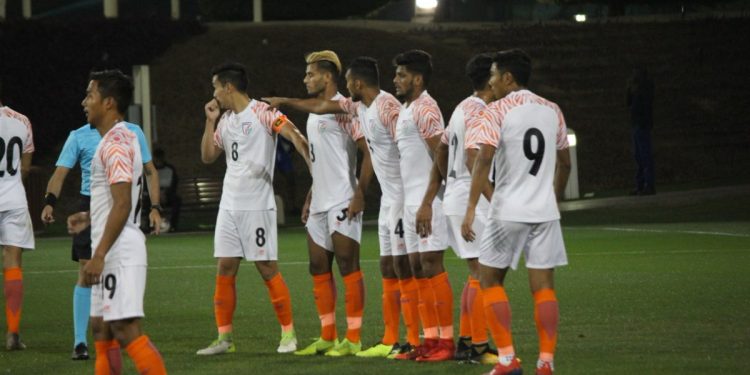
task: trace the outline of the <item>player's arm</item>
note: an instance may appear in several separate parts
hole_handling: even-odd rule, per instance
[[[424,139],[428,148],[429,152],[434,156],[437,151],[438,146],[441,144],[442,131],[438,134],[436,134]]]
[[[431,169],[430,176],[430,180],[419,209],[418,210],[416,216],[416,225],[417,231],[421,237],[426,237],[432,234],[431,222],[432,220],[432,204],[439,191],[443,178],[440,165],[443,161],[447,164],[447,146],[444,154],[440,151],[442,144],[438,146],[438,150]]]
[[[363,156],[357,187],[354,192],[354,196],[349,206],[347,213],[348,219],[352,219],[359,213],[363,211],[365,206],[365,195],[371,181],[373,174],[373,170],[370,152],[369,148],[364,137],[360,137],[356,142],[357,145]]]
[[[554,183],[554,188],[556,196],[558,202],[563,200],[564,196],[564,192],[571,170],[571,163],[569,149],[565,148],[557,151],[557,156]]]
[[[279,97],[263,97],[262,100],[268,103],[273,108],[280,108],[282,105],[302,112],[318,114],[345,113],[347,112],[340,106],[338,101],[332,100],[325,100],[317,98],[309,98],[303,99]]]
[[[282,121],[278,124],[273,124],[273,130],[284,138],[292,142],[296,150],[304,159],[309,170],[311,170],[311,163],[309,153],[309,145],[307,140],[293,123],[285,117],[276,121]]]
[[[473,175],[473,170],[475,163],[476,158],[478,154],[478,150],[473,148],[469,148],[465,150],[466,161],[466,165],[470,174]],[[488,180],[483,190],[482,189],[482,193],[488,201],[490,201],[493,193],[493,188]]]
[[[489,171],[496,149],[495,147],[487,144],[481,144],[478,154],[475,159],[475,163],[472,169],[472,178],[471,187],[465,217],[462,226],[462,235],[466,241],[472,242],[475,238],[475,234],[472,228],[475,215],[475,211],[480,195],[487,184],[487,178]]]
[[[25,181],[29,174],[31,168],[32,158],[33,153],[29,152],[30,153],[22,153],[21,158],[21,174],[22,180],[24,180]]]
[[[46,224],[50,224],[54,222],[54,208],[58,198],[60,196],[63,184],[66,177],[70,170],[68,167],[57,166],[47,185],[45,197],[45,204],[41,216],[42,221]]]
[[[144,173],[147,181],[149,196],[151,202],[151,206],[149,210],[149,224],[152,229],[154,234],[160,234],[161,226],[160,227],[161,220],[160,189],[158,172],[152,160],[144,164]]]
[[[310,188],[306,196],[306,198],[301,211],[301,223],[306,224],[309,217],[312,194],[312,189]]]
[[[93,254],[91,259],[84,267],[85,280],[88,285],[98,284],[104,265],[104,260],[106,255],[121,233],[129,216],[131,208],[131,182],[120,182],[110,185],[110,190],[112,198],[112,208],[108,216],[101,239]]]
[[[204,109],[206,116],[204,132],[201,143],[201,159],[204,164],[211,164],[222,154],[222,149],[215,144],[214,139],[214,134],[221,113],[220,111],[218,102],[214,98],[205,105]]]

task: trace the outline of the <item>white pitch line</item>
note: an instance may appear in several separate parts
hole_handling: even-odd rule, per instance
[[[654,229],[636,228],[607,227],[565,227],[565,229],[575,229],[598,230],[609,231],[632,232],[662,233],[672,233],[687,234],[706,235],[723,236],[736,237],[750,237],[750,234],[726,232],[705,231],[683,230]]]
[[[615,255],[653,255],[676,254],[701,254],[718,252],[723,251],[728,251],[745,252],[750,251],[750,249],[700,249],[690,250],[687,249],[683,250],[672,250],[662,251],[658,250],[650,251],[645,250],[629,251],[596,252],[580,252],[568,253],[569,256],[586,256]]]
[[[750,252],[750,249],[698,249],[692,250],[684,249],[686,250],[649,251],[645,250],[629,251],[593,252],[568,252],[568,256],[590,256],[613,255],[651,255],[674,254],[695,254],[710,253],[722,251]],[[147,270],[168,270],[191,269],[207,269],[216,268],[215,264],[209,265],[197,265],[175,266],[149,266]],[[29,271],[22,272],[27,275],[34,274],[54,274],[77,273],[78,269],[69,269],[65,270]],[[280,262],[277,264],[286,266],[309,265],[308,261],[293,261],[289,262]],[[380,259],[367,259],[359,261],[361,263],[378,263]],[[464,261],[462,259],[451,257],[445,257],[444,259],[450,261]]]
[[[211,265],[197,265],[175,266],[149,266],[147,270],[165,270],[190,269],[217,268],[216,263]],[[23,274],[53,274],[72,273],[76,273],[79,271],[76,269],[69,269],[65,270],[58,270],[36,271],[24,271]],[[278,265],[307,265],[310,263],[307,261],[294,261],[290,262],[279,262]],[[374,263],[379,262],[379,259],[368,259],[364,260],[360,260],[360,263]]]

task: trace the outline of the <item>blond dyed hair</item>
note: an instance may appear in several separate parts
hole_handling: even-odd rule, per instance
[[[340,61],[336,53],[330,50],[324,50],[312,52],[305,56],[305,60],[307,64],[310,64],[318,62],[325,61],[331,63],[335,65],[337,69],[337,73],[340,75],[342,70],[342,66]]]

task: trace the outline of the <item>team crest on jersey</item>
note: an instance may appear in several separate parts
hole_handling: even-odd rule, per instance
[[[243,122],[241,125],[242,133],[246,135],[248,135],[252,129],[252,122]]]
[[[324,132],[327,127],[327,125],[325,121],[319,121],[318,124],[319,132]]]

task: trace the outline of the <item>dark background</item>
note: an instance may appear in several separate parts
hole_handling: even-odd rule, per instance
[[[225,60],[238,60],[251,70],[251,96],[303,96],[304,53],[315,50],[335,49],[344,64],[360,54],[375,57],[380,61],[382,89],[393,92],[391,59],[395,54],[411,48],[425,49],[434,56],[434,79],[429,91],[437,100],[447,121],[455,105],[472,92],[462,72],[466,61],[475,53],[517,47],[526,49],[535,61],[530,88],[561,106],[569,127],[577,132],[580,193],[630,190],[635,172],[624,89],[633,66],[647,66],[656,85],[654,143],[657,185],[724,185],[750,180],[750,136],[748,104],[747,37],[750,33],[744,2],[655,2],[649,5],[639,1],[559,2],[509,1],[498,11],[499,1],[443,1],[435,16],[445,21],[483,21],[495,17],[493,22],[414,24],[376,19],[410,18],[414,9],[409,1],[265,1],[264,18],[277,21],[258,24],[243,22],[207,22],[248,19],[252,16],[251,1],[182,1],[183,21],[169,21],[169,1],[120,1],[120,20],[103,20],[100,1],[70,2],[34,0],[34,19],[20,20],[20,1],[9,0],[6,20],[0,23],[0,73],[4,82],[3,103],[29,116],[34,127],[36,179],[28,194],[41,195],[68,133],[86,122],[80,106],[89,70],[118,67],[130,75],[134,64],[151,64],[152,101],[157,107],[157,140],[182,177],[221,177],[224,162],[208,167],[200,163],[199,146],[203,123],[203,105],[211,96],[209,69]],[[300,159],[295,155],[297,200],[302,200],[311,180]],[[569,21],[569,15],[582,9],[591,11],[590,22],[579,24]],[[63,195],[75,196],[79,184],[75,174],[68,178]],[[379,197],[376,186],[368,199],[368,209],[374,213]],[[304,131],[305,115],[290,111],[289,116]],[[297,18],[337,20],[333,21],[278,21]]]

